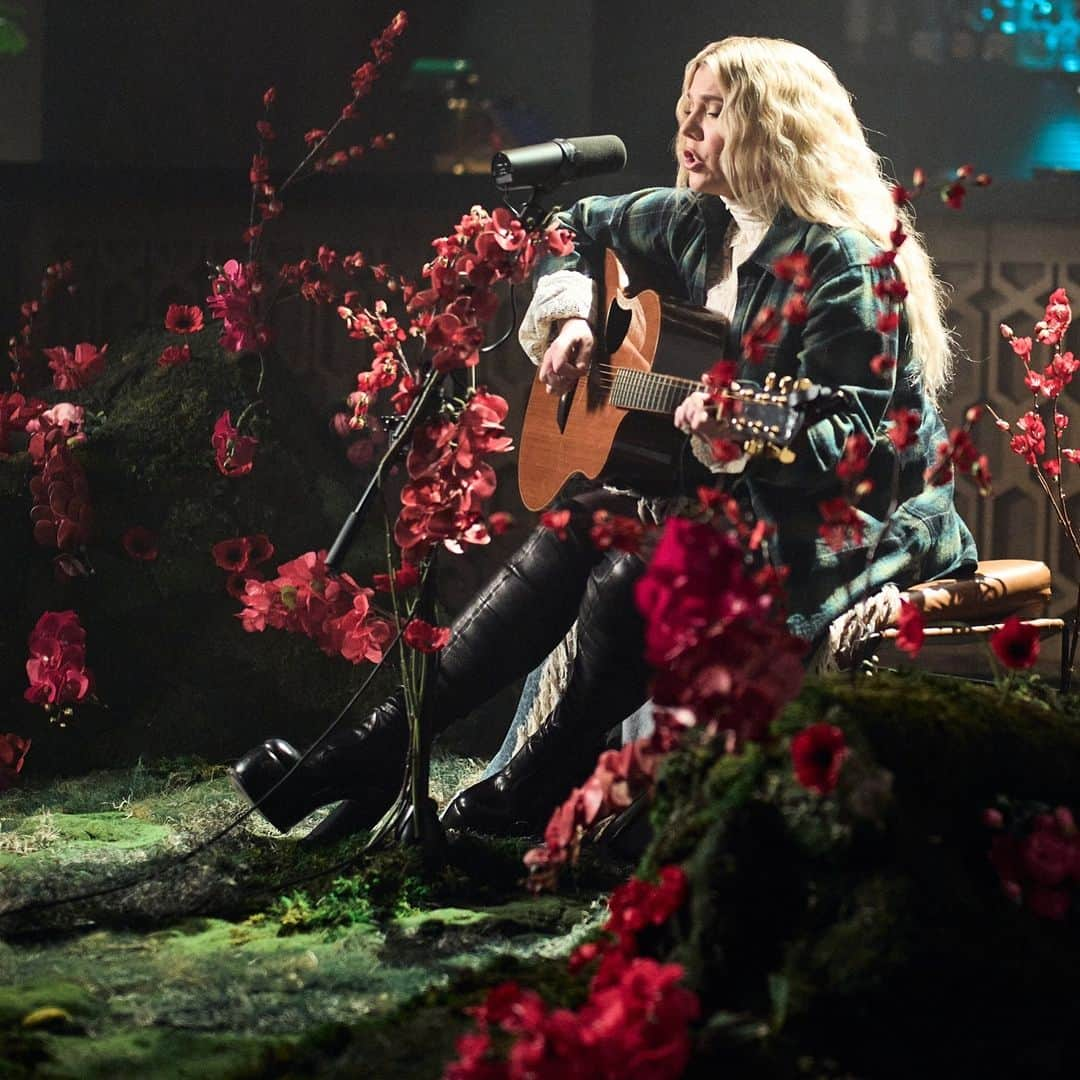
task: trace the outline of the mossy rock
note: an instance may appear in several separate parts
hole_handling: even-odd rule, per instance
[[[922,1075],[1071,1075],[1080,1063],[1080,1041],[1073,1038],[1066,1010],[1080,957],[1080,933],[1075,923],[1048,923],[1006,901],[987,857],[991,838],[980,812],[998,796],[1075,805],[1080,763],[1080,728],[1073,703],[1037,689],[1031,692],[909,675],[810,681],[775,727],[781,736],[822,720],[844,729],[851,752],[836,793],[822,798],[796,784],[784,740],[730,758],[705,745],[674,755],[662,773],[653,840],[642,870],[679,861],[692,881],[689,903],[649,944],[655,953],[683,963],[706,1008],[695,1069],[739,1061],[743,1076],[848,1075],[875,1077]],[[751,1056],[716,1023],[737,1011],[760,1019],[762,1036]]]
[[[211,328],[192,338],[192,363],[159,369],[155,358],[175,337],[151,331],[110,347],[105,375],[83,392],[47,395],[54,400],[75,398],[91,415],[88,441],[75,451],[86,469],[95,515],[95,532],[87,553],[94,573],[67,586],[54,580],[52,552],[36,546],[31,539],[28,456],[20,453],[0,462],[0,490],[8,504],[0,531],[0,555],[7,567],[16,567],[0,632],[0,691],[10,704],[1,728],[34,738],[26,769],[40,775],[130,763],[143,756],[190,753],[221,761],[274,733],[305,744],[326,726],[367,673],[321,653],[313,642],[277,632],[246,634],[236,617],[241,605],[224,591],[226,574],[214,564],[210,549],[216,542],[236,535],[268,533],[277,550],[267,570],[306,551],[329,547],[359,492],[361,477],[348,466],[333,435],[281,358],[270,356],[252,427],[260,442],[254,470],[246,476],[225,478],[215,468],[209,439],[216,419],[227,408],[235,419],[255,394],[259,360],[222,353]],[[87,632],[87,663],[95,675],[98,704],[84,704],[65,730],[50,726],[40,709],[23,702],[27,636],[42,611],[75,608]],[[382,523],[376,520],[357,537],[348,565],[362,580],[381,565],[385,548]],[[157,560],[139,563],[125,554],[120,537],[133,525],[146,526],[160,537]],[[385,679],[367,699],[369,705],[387,688]]]

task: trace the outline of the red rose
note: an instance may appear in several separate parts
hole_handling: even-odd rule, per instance
[[[795,736],[791,743],[791,754],[796,778],[801,785],[820,795],[827,795],[836,789],[842,765],[849,753],[844,733],[841,729],[833,725],[818,723],[809,726]]]

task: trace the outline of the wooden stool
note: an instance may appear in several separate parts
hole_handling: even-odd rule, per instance
[[[1051,572],[1041,561],[1006,559],[979,561],[975,574],[971,578],[938,580],[915,585],[902,593],[902,598],[915,605],[923,613],[926,643],[957,643],[958,639],[969,637],[984,638],[1000,629],[1008,617],[1017,616],[1026,625],[1037,627],[1044,637],[1059,633],[1062,637],[1060,680],[1061,690],[1067,690],[1069,683],[1069,629],[1064,620],[1045,616],[1051,599]],[[866,647],[880,640],[894,640],[899,631],[893,626],[866,638]]]

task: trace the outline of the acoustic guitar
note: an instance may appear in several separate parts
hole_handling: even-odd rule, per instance
[[[537,377],[530,393],[519,445],[519,489],[523,504],[532,511],[545,508],[572,477],[616,479],[646,494],[672,493],[686,439],[670,422],[676,407],[692,392],[705,389],[701,376],[726,353],[729,321],[723,316],[664,296],[651,288],[627,294],[628,278],[617,257],[609,250],[605,257],[604,296],[610,298],[590,371],[563,397],[551,395]],[[842,392],[770,374],[761,388],[733,383],[720,397],[721,436],[742,443],[749,453],[769,452],[787,461],[795,458],[791,445],[806,423],[840,407]]]

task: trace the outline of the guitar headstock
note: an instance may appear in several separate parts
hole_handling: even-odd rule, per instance
[[[763,387],[745,386],[735,381],[726,390],[712,395],[718,406],[718,417],[725,429],[723,437],[743,443],[744,450],[751,455],[768,453],[786,463],[796,458],[790,446],[805,426],[839,410],[847,400],[842,390],[816,384],[807,379],[794,380],[790,375],[778,379],[774,372],[765,377]]]

